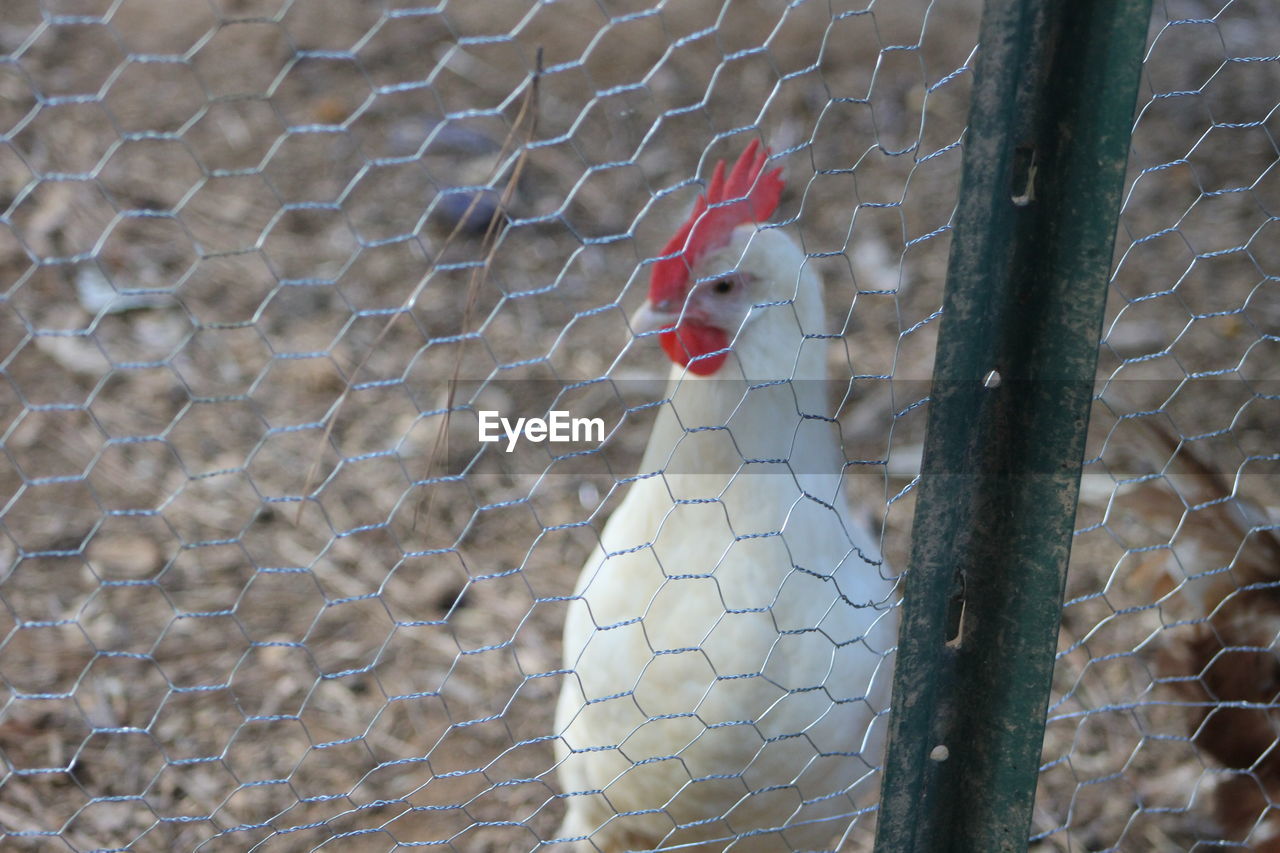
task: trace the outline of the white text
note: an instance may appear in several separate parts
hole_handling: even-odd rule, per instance
[[[551,410],[546,418],[517,418],[514,423],[505,417],[501,417],[497,411],[481,410],[478,414],[478,441],[485,443],[498,442],[501,438],[498,432],[499,426],[507,439],[506,452],[511,452],[521,436],[536,444],[544,441],[557,442],[604,441],[604,422],[602,418],[574,418],[567,411]]]

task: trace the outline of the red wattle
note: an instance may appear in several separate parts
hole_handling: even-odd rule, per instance
[[[673,362],[686,367],[695,374],[704,376],[714,374],[728,357],[729,336],[721,329],[695,321],[686,319],[678,326],[663,332],[659,337],[664,350]]]

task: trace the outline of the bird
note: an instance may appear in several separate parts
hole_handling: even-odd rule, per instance
[[[837,423],[830,415],[822,284],[801,245],[781,228],[767,226],[785,188],[780,169],[767,169],[771,151],[754,140],[730,170],[719,160],[708,185],[651,269],[648,298],[631,322],[638,339],[656,335],[671,364],[665,393],[636,477],[605,525],[569,599],[563,635],[564,674],[556,710],[556,768],[567,810],[556,843],[576,853],[679,849],[693,853],[828,850],[878,788],[897,638],[897,579],[885,564],[870,525],[848,508],[842,475],[846,464]]]
[[[1163,625],[1154,644],[1154,674],[1186,711],[1185,733],[1211,767],[1216,765],[1210,799],[1216,821],[1225,838],[1255,853],[1280,853],[1280,818],[1273,804],[1280,800],[1280,635],[1280,536],[1270,515],[1241,496],[1238,482],[1229,484],[1193,441],[1180,439],[1158,415],[1126,417],[1141,453],[1157,472],[1141,481],[1125,502],[1149,527],[1167,530],[1175,522],[1167,541],[1146,550],[1133,582],[1154,590]]]

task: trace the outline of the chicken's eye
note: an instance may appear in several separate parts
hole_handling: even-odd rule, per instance
[[[717,281],[716,281],[713,288],[715,293],[720,294],[727,294],[733,290],[734,284],[731,279],[722,279]]]

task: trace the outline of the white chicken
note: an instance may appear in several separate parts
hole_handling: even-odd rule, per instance
[[[574,851],[686,850],[744,853],[828,849],[878,784],[897,629],[895,582],[880,558],[875,535],[846,511],[841,477],[845,463],[836,422],[828,415],[825,320],[821,286],[802,249],[783,230],[759,226],[773,214],[783,188],[779,170],[764,172],[769,152],[752,142],[727,177],[720,161],[705,193],[653,268],[649,299],[633,323],[636,331],[655,330],[675,366],[640,469],[582,571],[563,631],[566,677],[557,708],[557,765],[568,809],[558,837]]]

